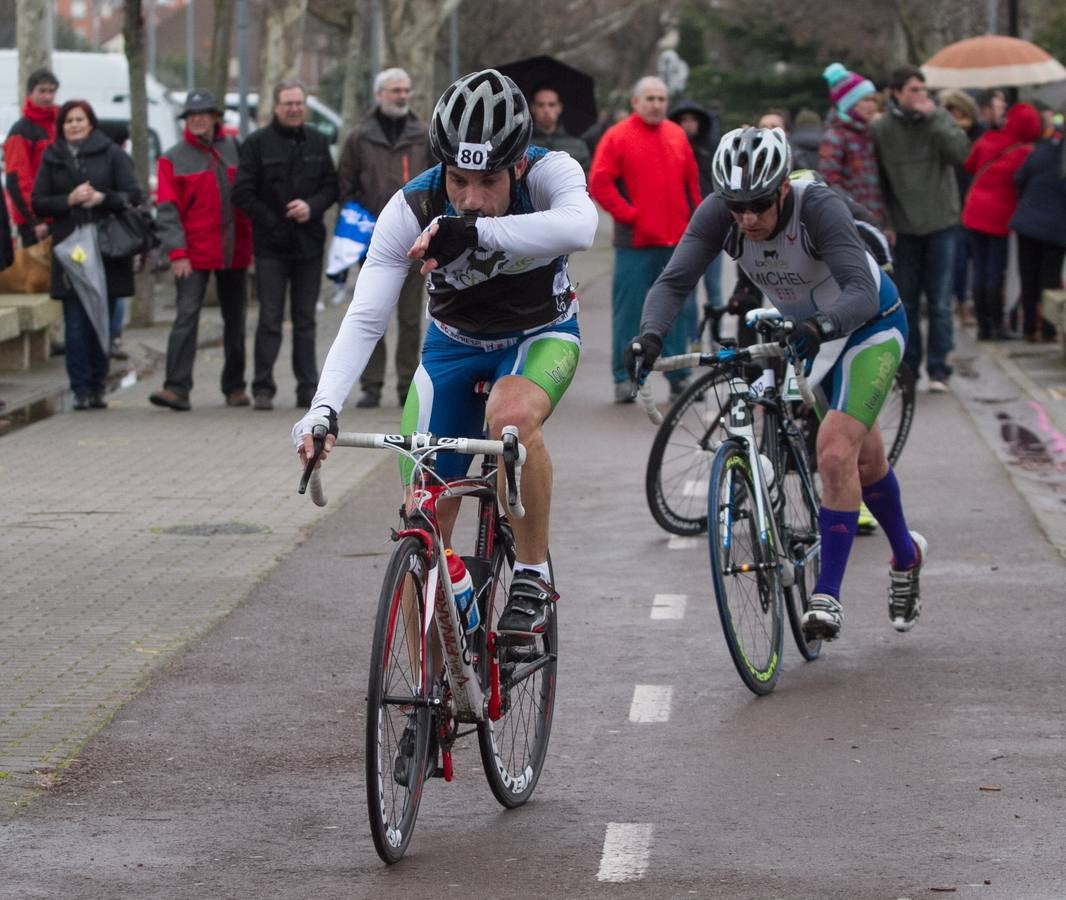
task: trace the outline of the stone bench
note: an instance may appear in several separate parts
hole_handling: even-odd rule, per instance
[[[0,313],[15,314],[19,331],[15,336],[0,337],[0,370],[11,371],[27,371],[34,362],[47,361],[49,357],[51,324],[61,316],[61,305],[46,294],[0,294]]]
[[[1066,359],[1066,290],[1058,289],[1046,289],[1042,292],[1041,303],[1041,312],[1043,317],[1057,328],[1060,346]]]

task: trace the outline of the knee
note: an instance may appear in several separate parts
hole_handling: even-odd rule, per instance
[[[845,482],[857,472],[857,460],[847,445],[841,442],[828,442],[818,448],[818,471],[824,481],[829,485],[836,486]]]

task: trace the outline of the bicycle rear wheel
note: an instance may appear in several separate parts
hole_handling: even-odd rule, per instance
[[[891,387],[877,419],[881,431],[887,457],[892,466],[896,465],[906,443],[913,419],[916,402],[916,389],[914,373],[906,365],[901,363],[897,370]]]
[[[783,636],[783,599],[776,558],[769,536],[762,538],[755,497],[756,490],[745,451],[738,443],[729,442],[720,446],[712,469],[708,507],[709,521],[714,523],[708,534],[711,567],[717,604],[727,645],[737,671],[745,685],[758,696],[772,692],[780,673]]]
[[[432,721],[428,704],[427,649],[421,623],[428,598],[425,594],[429,563],[422,542],[413,537],[404,537],[393,551],[382,587],[375,627],[367,699],[366,750],[365,757],[368,810],[372,835],[377,853],[387,863],[395,863],[401,858],[409,845],[422,794]]]
[[[504,807],[513,808],[523,805],[533,794],[543,768],[551,729],[555,698],[557,663],[557,613],[553,611],[544,634],[527,644],[497,644],[496,651],[500,672],[501,716],[495,721],[488,719],[478,724],[479,745],[485,774],[494,796]],[[486,579],[478,588],[483,620],[488,631],[492,631],[507,601],[514,559],[514,548],[509,529],[505,525],[497,534]],[[482,653],[479,667],[483,686],[487,693],[491,690],[490,661],[488,653]]]
[[[820,533],[818,516],[819,500],[812,475],[806,463],[802,435],[797,432],[780,437],[780,461],[776,471],[780,482],[777,492],[777,514],[782,545],[787,557],[786,564],[793,566],[794,583],[785,589],[786,606],[792,633],[801,655],[809,662],[817,658],[821,648],[821,639],[807,640],[801,628],[802,616],[809,606],[809,599],[820,570]]]
[[[726,437],[721,425],[723,415],[722,406],[728,399],[728,377],[723,373],[711,370],[696,378],[671,407],[659,428],[650,451],[646,471],[646,496],[650,510],[656,522],[667,531],[679,535],[697,535],[707,530],[705,492],[714,455],[714,444]]]

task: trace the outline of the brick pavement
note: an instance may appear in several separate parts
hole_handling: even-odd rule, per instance
[[[390,464],[375,454],[352,454],[329,472],[328,489],[334,503],[324,512],[296,493],[299,473],[287,434],[296,417],[287,333],[275,372],[279,382],[278,407],[270,413],[224,407],[218,385],[222,350],[210,347],[198,353],[192,413],[176,413],[150,406],[147,395],[162,384],[159,375],[109,395],[107,411],[59,414],[2,437],[0,461],[0,779],[0,820],[18,809],[166,663],[240,603],[281,558],[302,541],[310,525],[336,507],[340,498],[374,467],[382,464],[381,477],[391,477]],[[379,430],[398,423],[399,407],[346,417],[346,427]],[[320,362],[341,318],[340,308],[320,315]],[[163,327],[129,336],[161,353],[168,331]],[[169,528],[192,525],[204,530],[247,532],[206,536],[175,534]]]

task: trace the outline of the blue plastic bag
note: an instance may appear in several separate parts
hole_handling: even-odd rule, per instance
[[[327,260],[326,275],[330,277],[339,275],[363,260],[366,256],[376,219],[361,205],[353,201],[347,201],[341,209],[337,221]]]

